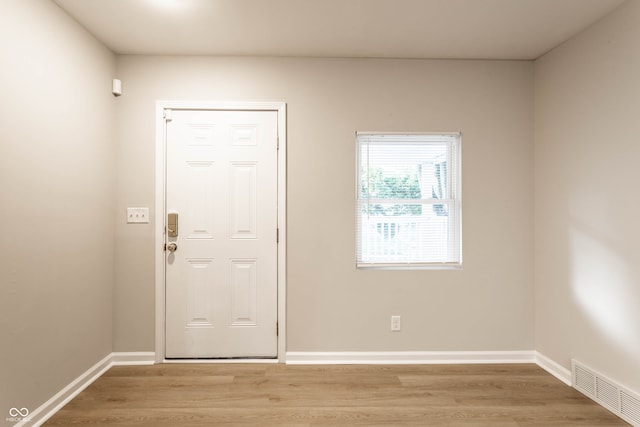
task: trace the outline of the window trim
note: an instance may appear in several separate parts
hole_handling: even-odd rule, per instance
[[[356,201],[355,205],[356,213],[356,244],[355,259],[356,269],[413,270],[461,270],[463,261],[462,244],[463,239],[462,232],[462,132],[393,132],[371,131],[356,131],[356,180]],[[362,216],[360,215],[361,203],[361,138],[365,136],[390,136],[389,142],[393,142],[393,137],[418,137],[423,136],[428,137],[439,136],[456,138],[457,154],[456,170],[452,171],[450,167],[448,173],[456,173],[455,179],[451,181],[451,198],[446,199],[447,204],[451,203],[457,206],[456,223],[449,228],[449,241],[458,244],[458,260],[451,262],[363,262],[359,260],[359,254],[362,242],[361,229]],[[415,199],[421,204],[437,204],[429,197],[428,199]],[[391,200],[387,199],[383,201],[387,203],[401,200]],[[402,199],[401,203],[407,203],[410,199]],[[411,141],[404,140],[399,142],[407,143]],[[439,199],[441,203],[445,200]]]

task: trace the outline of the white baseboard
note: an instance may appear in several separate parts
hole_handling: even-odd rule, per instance
[[[33,411],[15,426],[20,427],[28,425],[36,427],[41,425],[98,378],[112,366],[111,357],[111,353],[86,371],[42,405]]]
[[[572,378],[571,371],[565,368],[556,362],[547,357],[541,353],[535,351],[535,363],[543,369],[567,385],[572,387]]]
[[[112,355],[112,366],[121,366],[144,365],[151,365],[155,364],[155,352],[113,352]]]
[[[117,353],[111,353],[86,371],[46,402],[32,412],[14,426],[19,427],[27,426],[34,427],[39,427],[70,401],[113,366],[130,365],[142,365],[153,364],[155,360],[155,352],[139,352],[123,353],[119,352]]]
[[[435,351],[431,352],[411,351],[401,352],[286,352],[286,364],[456,364],[527,363],[535,363],[535,351]]]

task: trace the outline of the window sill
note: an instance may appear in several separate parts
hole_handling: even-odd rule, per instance
[[[361,263],[356,265],[356,270],[462,270],[462,264],[454,263],[456,264],[422,264],[418,263],[412,264],[394,264],[372,263]]]

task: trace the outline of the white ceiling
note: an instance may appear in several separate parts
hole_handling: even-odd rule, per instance
[[[625,0],[53,0],[112,50],[121,54],[291,56],[336,57],[502,59],[535,59],[587,27],[620,5]]]

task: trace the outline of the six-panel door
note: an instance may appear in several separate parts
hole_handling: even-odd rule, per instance
[[[277,357],[277,339],[277,111],[224,111],[172,110],[171,120],[167,122],[166,211],[178,215],[178,236],[166,238],[167,243],[177,243],[175,252],[166,252],[166,358],[183,358]]]

